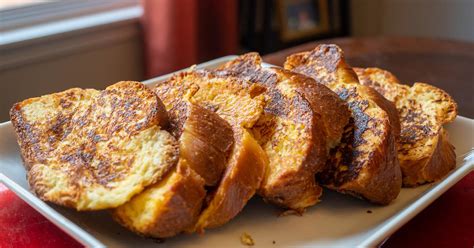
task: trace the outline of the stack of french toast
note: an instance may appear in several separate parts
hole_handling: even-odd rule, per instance
[[[101,90],[73,88],[62,92],[25,100],[14,105],[9,113],[17,135],[31,190],[43,200],[82,211],[110,209],[113,219],[134,232],[147,237],[166,238],[182,233],[203,232],[207,229],[219,227],[233,219],[254,195],[259,195],[265,202],[299,213],[319,202],[324,188],[361,198],[385,206],[396,199],[402,187],[411,187],[439,180],[455,167],[455,154],[444,125],[456,119],[457,108],[455,101],[442,90],[424,83],[416,83],[411,87],[400,83],[390,72],[376,68],[352,68],[345,62],[343,52],[335,45],[319,45],[314,50],[290,55],[283,67],[264,67],[258,53],[245,54],[215,69],[190,69],[150,88],[138,82],[122,81]]]

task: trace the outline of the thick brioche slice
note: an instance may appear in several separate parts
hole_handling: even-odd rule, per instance
[[[50,153],[55,150],[58,145],[63,138],[70,130],[70,121],[78,106],[81,105],[88,106],[93,98],[100,92],[93,89],[85,89],[73,88],[66,91],[34,98],[27,99],[21,102],[14,104],[10,111],[11,120],[16,132],[24,164],[27,170],[35,164],[44,163],[51,155]]]
[[[207,186],[216,186],[219,182],[225,169],[230,152],[231,152],[234,140],[232,126],[217,114],[210,110],[189,101],[194,91],[191,90],[189,94],[183,95],[182,98],[173,98],[166,96],[165,102],[165,106],[168,110],[170,121],[170,131],[176,138],[180,140],[180,157],[186,159],[191,168],[199,174],[205,181]],[[165,95],[160,93],[161,96]]]
[[[363,198],[375,203],[387,204],[397,197],[401,187],[401,174],[396,152],[396,139],[399,135],[400,129],[397,112],[394,105],[370,87],[360,85],[356,75],[350,66],[345,63],[341,49],[335,45],[319,45],[312,51],[295,54],[288,57],[285,63],[285,68],[314,78],[317,82],[322,83],[338,94],[341,99],[347,102],[352,113],[352,122],[347,126],[340,145],[333,149],[325,171],[318,173],[317,177],[322,184],[332,189]]]
[[[283,207],[300,211],[317,203],[322,191],[315,181],[315,173],[320,172],[325,166],[329,150],[339,143],[344,127],[349,121],[350,113],[347,107],[338,96],[325,86],[317,83],[311,78],[282,69],[276,68],[262,68],[260,56],[256,53],[249,53],[227,63],[219,69],[217,73],[234,75],[266,88],[265,94],[267,101],[263,114],[252,129],[254,135],[269,157],[269,163],[259,193],[267,201]]]
[[[252,136],[249,131],[263,112],[264,98],[260,96],[262,89],[255,87],[247,87],[239,79],[231,77],[219,77],[209,71],[190,71],[173,76],[171,79],[157,85],[155,91],[162,99],[167,109],[172,110],[177,99],[187,98],[192,102],[216,113],[230,124],[233,132],[234,142],[226,167],[217,186],[208,196],[207,202],[194,228],[189,228],[188,231],[196,231],[201,232],[205,229],[221,226],[237,215],[243,208],[249,199],[254,195],[262,180],[267,161],[266,154]]]
[[[167,177],[158,183],[149,187],[126,203],[113,210],[113,216],[116,221],[127,228],[143,236],[157,238],[164,238],[171,237],[182,232],[194,224],[200,212],[206,193],[204,186],[205,184],[203,179],[189,167],[186,160],[180,159],[176,167]]]
[[[201,210],[206,193],[204,186],[216,184],[220,178],[226,164],[228,156],[231,150],[233,141],[233,134],[230,125],[213,112],[182,99],[177,99],[169,114],[171,127],[170,131],[179,140],[180,148],[180,159],[176,168],[163,181],[151,186],[114,211],[114,219],[126,227],[142,235],[158,238],[170,237],[192,227],[196,222]]]
[[[29,184],[39,197],[47,201],[81,210],[96,210],[116,207],[123,204],[146,187],[161,180],[177,164],[178,144],[170,134],[159,127],[167,124],[167,116],[163,105],[153,92],[139,82],[119,82],[99,92],[86,90],[81,93],[79,89],[27,100],[14,106],[11,111],[11,118],[16,129],[23,156],[33,163],[28,173]],[[41,132],[53,133],[54,142],[47,137],[37,134]],[[48,125],[46,118],[52,119],[58,125]],[[27,154],[31,151],[35,152],[39,149],[39,156]],[[47,150],[54,146],[54,150]],[[44,153],[48,157],[41,157]]]
[[[415,186],[421,184],[438,180],[444,176],[455,167],[455,156],[454,147],[449,143],[446,130],[445,132],[443,125],[453,121],[457,114],[457,105],[453,99],[445,92],[440,89],[430,85],[422,83],[416,83],[411,87],[399,83],[399,81],[392,73],[376,68],[369,68],[365,69],[357,68],[356,71],[361,83],[371,87],[378,91],[388,99],[394,102],[398,110],[401,124],[401,134],[398,147],[398,157],[402,171],[404,186]]]

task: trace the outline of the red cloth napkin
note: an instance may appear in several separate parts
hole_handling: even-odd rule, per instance
[[[444,194],[426,209],[390,237],[383,247],[464,247],[473,247],[474,243],[474,173],[471,173]],[[37,212],[4,186],[0,183],[0,248],[20,247],[81,247],[81,245]]]
[[[83,246],[61,230],[35,210],[22,200],[14,193],[6,188],[3,184],[0,183],[0,248],[21,248],[26,247],[30,248],[41,247],[66,247],[71,248]]]

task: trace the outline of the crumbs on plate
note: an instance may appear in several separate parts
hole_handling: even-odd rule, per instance
[[[255,244],[252,238],[248,233],[244,232],[244,234],[243,232],[240,238],[240,240],[243,245],[252,246]]]

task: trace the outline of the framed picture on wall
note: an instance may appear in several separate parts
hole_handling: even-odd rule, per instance
[[[277,13],[280,25],[280,35],[282,41],[287,42],[303,39],[317,35],[324,35],[330,32],[328,0],[277,0]]]

